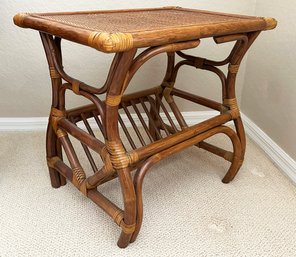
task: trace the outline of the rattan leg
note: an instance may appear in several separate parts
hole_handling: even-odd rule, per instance
[[[47,46],[48,44],[47,39],[44,34],[40,34],[45,51],[49,67],[49,73],[51,78],[52,88],[52,108],[56,108],[65,109],[59,98],[59,92],[62,82],[61,78],[57,72],[54,67],[54,63],[53,58],[50,52],[50,50]],[[57,156],[62,160],[62,151],[60,143],[58,140],[52,125],[52,117],[50,116],[48,125],[47,129],[46,142],[46,149],[47,159]],[[59,173],[58,171],[51,167],[49,167],[49,172],[51,183],[54,188],[57,188],[66,184],[66,180],[64,176]]]
[[[107,138],[106,143],[107,148],[113,168],[116,170],[120,182],[124,205],[123,219],[120,223],[122,230],[118,243],[118,247],[124,248],[128,245],[133,232],[134,232],[136,220],[136,198],[131,176],[128,168],[131,160],[124,148],[120,138],[118,124],[118,108],[121,102],[125,86],[124,82],[125,82],[127,74],[130,68],[136,52],[135,48],[133,50],[119,54],[117,67],[113,70],[113,78],[107,90],[106,101],[106,117],[104,121],[104,127],[107,128],[106,133]]]
[[[47,129],[46,144],[47,159],[49,159],[56,156],[61,156],[60,145],[58,145],[57,138],[50,123],[49,124]],[[66,180],[58,171],[53,168],[49,166],[48,166],[51,183],[52,187],[57,188],[66,184]]]
[[[123,170],[118,170],[118,173],[124,200],[124,214],[123,221],[126,227],[130,228],[128,229],[123,228],[117,244],[120,248],[124,248],[129,244],[130,240],[135,228],[136,218],[136,198],[134,189],[131,176],[129,170],[125,169],[121,169]]]
[[[228,183],[233,180],[240,168],[242,164],[242,148],[240,140],[235,131],[231,130],[228,131],[230,132],[225,133],[231,140],[233,147],[233,151],[231,159],[231,165],[228,171],[222,180],[223,183]]]
[[[179,56],[185,59],[177,64],[172,75],[171,81],[175,81],[178,72],[181,66],[188,65],[215,73],[220,78],[222,85],[222,105],[214,101],[190,94],[176,89],[173,90],[173,94],[185,98],[190,101],[195,102],[213,109],[218,110],[222,113],[228,112],[230,110],[232,113],[232,119],[234,123],[236,132],[240,142],[241,147],[240,160],[234,160],[231,168],[223,180],[224,183],[231,181],[243,163],[246,145],[246,137],[236,98],[235,88],[236,78],[242,59],[259,34],[261,32],[253,32],[248,33],[216,37],[214,39],[217,44],[226,43],[234,41],[236,42],[229,56],[225,59],[221,61],[214,61],[185,54],[179,51],[177,52]],[[222,66],[229,64],[227,77],[222,70],[217,67]],[[219,155],[220,150],[219,150],[203,145],[205,149],[213,152]]]
[[[156,159],[155,158],[145,162],[145,163],[136,173],[135,177],[134,178],[134,184],[136,195],[136,206],[137,210],[136,227],[134,232],[130,240],[131,243],[135,241],[140,231],[143,219],[143,205],[142,190],[143,180],[146,174],[151,167],[156,161]]]
[[[261,32],[253,32],[251,33],[247,33],[241,36],[230,55],[228,60],[229,62],[228,74],[226,82],[226,92],[224,102],[226,99],[226,106],[231,109],[237,110],[238,114],[234,119],[234,123],[237,134],[240,140],[241,146],[241,159],[237,169],[239,169],[243,162],[245,153],[246,145],[246,139],[245,132],[239,109],[235,99],[236,99],[235,89],[236,81],[237,74],[242,60],[248,50],[254,42],[260,33]],[[228,37],[221,37],[221,43],[225,42],[223,41]],[[226,178],[224,182],[227,180]]]
[[[234,121],[235,127],[242,146],[242,156],[241,154],[242,161],[243,161],[245,153],[246,147],[246,137],[244,128],[243,123],[241,117],[239,117],[235,120]]]

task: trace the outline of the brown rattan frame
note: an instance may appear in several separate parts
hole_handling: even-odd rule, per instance
[[[13,18],[16,25],[27,28],[32,28],[69,40],[92,47],[104,52],[111,52],[126,51],[131,49],[165,44],[175,42],[192,40],[198,38],[203,38],[236,33],[242,33],[254,31],[271,29],[276,26],[276,21],[272,18],[254,17],[205,11],[176,7],[163,7],[165,8],[122,10],[73,12],[37,14],[20,13]],[[119,14],[125,15],[129,14],[130,24],[137,24],[147,12],[161,12],[160,15],[166,14],[168,12],[174,12],[173,14],[179,13],[175,20],[178,22],[180,15],[184,17],[191,14],[203,15],[213,22],[191,22],[176,26],[157,26],[160,16],[156,15],[153,20],[148,20],[152,23],[157,25],[153,28],[134,29],[131,25],[131,29],[122,30],[108,26],[108,22],[101,30],[94,26],[87,26],[70,22],[62,19],[57,20],[53,18],[63,15],[64,19],[68,16],[85,16],[89,24],[92,18],[86,15],[102,15],[114,17]],[[175,17],[169,13],[167,17]],[[169,25],[170,20],[164,25]],[[218,16],[221,19],[217,20]]]
[[[47,58],[52,85],[52,104],[47,133],[46,149],[50,178],[53,187],[57,188],[65,184],[68,178],[82,193],[93,201],[109,215],[122,230],[118,243],[118,247],[125,247],[136,239],[141,227],[143,216],[142,189],[143,180],[148,170],[157,162],[190,146],[197,146],[225,159],[231,163],[230,167],[222,181],[227,184],[234,178],[242,164],[244,158],[246,142],[245,134],[235,94],[235,80],[243,57],[261,31],[274,28],[277,24],[274,19],[225,14],[171,7],[160,9],[152,9],[109,11],[79,12],[78,14],[111,14],[155,11],[156,10],[177,10],[184,13],[209,14],[214,22],[193,24],[189,26],[169,27],[161,29],[111,33],[91,30],[43,18],[54,15],[77,15],[77,13],[43,14],[17,14],[14,19],[17,25],[39,30]],[[62,64],[61,38],[84,44],[104,52],[116,52],[104,85],[100,88],[89,85],[66,74]],[[222,85],[222,98],[220,102],[209,99],[175,88],[175,83],[178,72],[185,65],[212,72],[218,76]],[[128,95],[124,94],[131,80],[139,68],[151,58],[165,52],[168,58],[166,74],[161,85]],[[196,48],[200,43],[200,38],[213,37],[217,44],[235,42],[233,49],[225,60],[215,61],[186,54],[182,50]],[[195,125],[189,127],[175,101],[176,96],[220,112],[217,116]],[[98,191],[100,185],[118,177],[122,191],[124,208],[119,208]],[[72,144],[69,136],[80,141],[95,174],[87,176]],[[66,89],[89,100],[92,104],[69,110],[65,110],[65,95]],[[233,146],[232,152],[205,142],[206,139],[220,133],[230,138]],[[125,112],[137,137],[132,136],[119,114],[119,109]],[[94,119],[103,136],[103,141],[98,139],[89,123],[89,119]],[[146,135],[146,139],[133,119],[130,109],[135,112]],[[98,169],[93,152],[100,156],[104,165]],[[125,145],[118,131],[121,127],[130,145]],[[227,21],[218,22],[214,19],[221,16],[228,17]],[[137,48],[149,47],[140,54],[136,57]],[[226,75],[219,67],[228,64],[228,71]],[[235,130],[223,124],[234,121]],[[69,167],[63,160],[62,148],[69,162]],[[175,55],[181,56],[182,61],[175,63]],[[104,102],[96,96],[106,94]],[[78,126],[82,122],[87,130]],[[140,108],[145,111],[146,117],[141,113]],[[161,111],[166,117],[166,122],[161,115]],[[131,172],[137,170],[133,178]]]

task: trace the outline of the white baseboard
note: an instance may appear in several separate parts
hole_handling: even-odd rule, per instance
[[[263,131],[252,121],[246,115],[242,114],[242,118],[243,120],[246,133],[249,137],[251,139],[262,149],[275,165],[284,173],[296,184],[296,161],[293,159],[279,146]]]
[[[0,118],[0,132],[3,131],[45,131],[47,126],[48,118],[46,117],[30,117],[26,118],[22,117],[23,118],[14,117],[16,118]],[[211,118],[219,113],[215,111],[198,111],[196,112],[184,112],[182,113],[184,117],[188,123],[188,125],[192,125],[198,123],[202,121]],[[132,126],[129,120],[125,114],[121,116],[123,121],[128,128]],[[137,115],[133,113],[131,115],[137,125],[142,125]],[[166,116],[161,112],[161,117],[167,122]],[[149,118],[144,114],[142,115],[146,122]],[[90,125],[95,124],[95,121],[90,121]],[[177,121],[173,119],[174,123]],[[171,117],[175,117],[172,114]]]
[[[47,117],[33,117],[21,118],[15,117],[17,118],[0,118],[0,132],[3,131],[39,131],[46,130],[48,119]]]
[[[246,115],[242,114],[242,118],[244,122],[246,133],[267,155],[276,166],[284,173],[296,184],[296,162],[263,131],[252,121]],[[48,118],[44,117],[31,117],[29,118],[0,118],[0,131],[45,131],[46,129]],[[197,123],[210,118],[218,114],[216,111],[198,111],[196,112],[184,112],[182,113],[189,126]],[[127,127],[131,127],[129,120],[124,114],[122,118],[124,122]],[[137,114],[132,114],[133,117],[137,125],[141,123],[136,115]],[[166,121],[165,115],[161,114],[161,115]],[[148,118],[143,115],[145,120]]]

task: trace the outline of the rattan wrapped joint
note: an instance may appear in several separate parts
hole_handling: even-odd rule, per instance
[[[89,36],[88,41],[89,45],[94,48],[101,51],[106,52],[120,52],[129,50],[133,48],[133,38],[131,34],[129,33],[124,33],[118,32],[118,33],[96,32],[92,32]]]

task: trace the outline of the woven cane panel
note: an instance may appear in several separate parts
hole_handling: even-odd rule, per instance
[[[147,31],[160,30],[166,28],[172,28],[186,26],[210,24],[225,22],[242,21],[246,19],[244,18],[199,12],[188,11],[184,11],[176,9],[171,10],[155,10],[131,12],[110,12],[106,13],[102,12],[94,13],[83,13],[50,15],[42,14],[42,18],[90,30],[94,30],[100,32],[108,32],[112,33],[117,32],[128,32]]]

